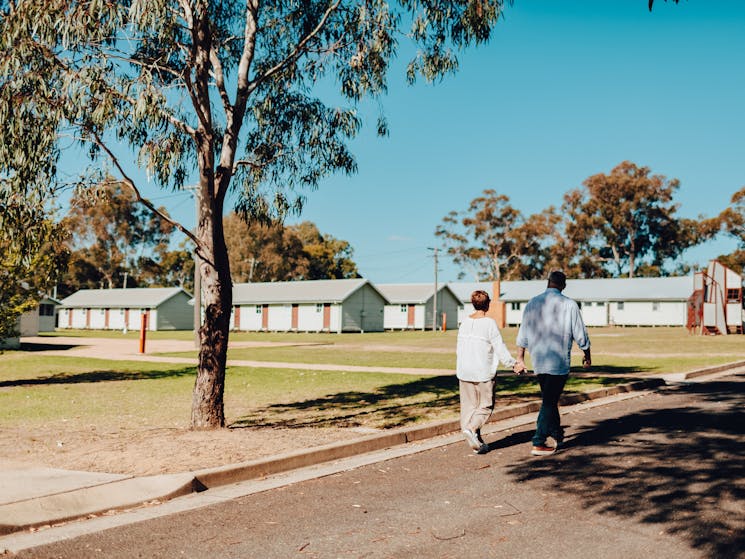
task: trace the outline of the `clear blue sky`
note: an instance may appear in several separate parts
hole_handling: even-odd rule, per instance
[[[681,0],[679,5],[658,0],[650,14],[645,0],[516,0],[498,24],[490,44],[459,54],[460,71],[437,85],[405,85],[402,59],[390,77],[390,92],[381,100],[391,128],[388,139],[374,136],[374,117],[353,144],[360,171],[352,177],[336,176],[324,181],[317,192],[310,192],[302,218],[315,222],[321,231],[351,242],[361,274],[374,282],[427,282],[433,280],[434,229],[449,210],[461,210],[486,187],[504,194],[526,215],[561,203],[563,194],[594,173],[606,172],[625,159],[682,182],[677,197],[682,217],[713,216],[728,205],[731,195],[745,184],[745,0]],[[735,248],[734,241],[722,239],[686,253],[684,260],[697,264]],[[189,227],[193,226],[193,203],[183,194],[159,200]],[[440,261],[439,281],[456,281],[458,271],[445,256]]]
[[[626,159],[682,182],[677,196],[680,216],[714,215],[727,206],[732,194],[745,184],[745,3],[741,0],[682,0],[679,5],[658,0],[650,14],[646,0],[516,0],[499,23],[490,44],[460,55],[460,71],[439,84],[407,87],[400,71],[391,77],[389,95],[383,101],[391,132],[389,138],[379,139],[368,128],[354,145],[360,171],[352,177],[334,177],[309,196],[303,218],[316,222],[323,231],[352,242],[361,274],[374,282],[421,282],[433,279],[432,247],[437,246],[433,230],[450,209],[461,210],[486,187],[504,194],[526,215],[561,203],[563,194],[594,173],[607,172]],[[735,247],[735,242],[722,240],[688,252],[683,260],[702,263]],[[445,258],[440,259],[440,281],[456,280],[458,270]]]

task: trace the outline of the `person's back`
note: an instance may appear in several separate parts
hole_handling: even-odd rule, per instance
[[[582,350],[589,348],[589,340],[577,303],[563,295],[558,288],[550,287],[543,293],[531,299],[526,306],[517,338],[517,345],[528,349],[533,363],[533,368],[537,373],[554,374],[565,374],[569,371],[571,347],[574,340]]]
[[[570,369],[571,343],[576,342],[584,353],[583,364],[586,368],[591,365],[590,342],[577,303],[561,294],[566,285],[566,276],[561,271],[554,271],[549,275],[548,286],[545,292],[531,299],[526,306],[516,341],[518,348],[518,359],[522,361],[526,350],[530,353],[534,370],[541,388],[542,402],[536,423],[536,432],[532,438],[533,447],[530,453],[539,456],[552,454],[563,443],[564,431],[561,425],[558,403]],[[547,446],[546,439],[550,436],[556,441],[555,446]]]

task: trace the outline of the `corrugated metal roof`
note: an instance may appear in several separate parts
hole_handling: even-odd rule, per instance
[[[155,308],[180,292],[186,293],[182,288],[174,287],[172,288],[148,288],[84,289],[80,290],[61,301],[61,307],[90,308]]]
[[[687,300],[693,291],[693,276],[682,277],[581,279],[567,279],[567,286],[563,293],[570,298],[580,301],[682,301]],[[519,301],[526,301],[544,291],[547,286],[547,280],[528,280],[524,281],[503,281],[500,285],[500,299],[506,302]],[[492,282],[450,283],[449,285],[462,302],[469,302],[472,291],[479,289],[492,293]]]
[[[388,300],[392,304],[421,304],[425,303],[433,296],[434,290],[434,283],[406,283],[404,284],[375,284],[378,289]],[[447,284],[441,284],[438,288],[438,295],[446,289],[452,292]]]
[[[493,298],[493,294],[492,292],[493,286],[492,282],[452,282],[447,285],[461,302],[470,302],[471,295],[473,291],[480,290],[487,292]]]
[[[352,279],[314,280],[299,281],[246,283],[234,284],[233,291],[233,301],[234,305],[247,304],[300,303],[340,303],[366,284],[370,285],[380,293],[378,289],[365,279]]]

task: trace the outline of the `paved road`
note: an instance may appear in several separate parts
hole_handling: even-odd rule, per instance
[[[17,558],[260,558],[493,558],[676,558],[732,558],[742,556],[745,549],[745,465],[743,447],[745,440],[745,375],[669,388],[650,394],[566,415],[569,447],[553,457],[533,458],[528,455],[530,430],[521,428],[491,437],[492,452],[478,457],[460,443],[241,498],[226,503],[109,530],[19,553]]]

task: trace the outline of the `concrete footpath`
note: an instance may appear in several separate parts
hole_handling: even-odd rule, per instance
[[[273,458],[178,474],[141,477],[81,472],[70,472],[44,468],[4,471],[0,480],[0,551],[14,552],[127,522],[149,514],[170,514],[188,504],[190,496],[216,496],[219,488],[242,482],[257,483],[266,489],[309,477],[316,477],[357,467],[361,465],[462,442],[457,421],[445,421],[412,428],[400,429],[282,455]],[[609,404],[654,390],[666,384],[745,373],[745,361],[688,373],[645,379],[584,394],[568,395],[562,403],[562,413],[572,413],[578,410]],[[538,401],[496,409],[486,433],[532,424],[539,406]]]

